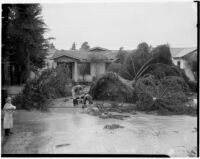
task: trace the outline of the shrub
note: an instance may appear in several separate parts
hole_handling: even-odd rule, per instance
[[[117,57],[118,61],[120,64],[124,64],[126,61],[129,53],[127,51],[123,50],[119,50],[117,54]]]
[[[20,93],[18,94],[12,99],[12,103],[18,108],[16,109],[21,109],[22,108],[21,104],[23,103],[23,95],[24,94]]]
[[[155,63],[161,63],[169,65],[172,65],[173,61],[172,63],[172,58],[169,46],[167,45],[160,45],[158,46],[152,50],[152,55],[154,59]]]
[[[195,81],[189,81],[187,82],[189,86],[189,87],[192,92],[196,92],[197,94],[198,89],[197,82]]]

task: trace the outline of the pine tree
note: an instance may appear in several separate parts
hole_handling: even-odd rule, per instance
[[[8,50],[6,46],[7,40],[7,31],[8,25],[10,21],[9,15],[10,13],[10,9],[12,6],[11,4],[7,4],[5,5],[6,4],[2,5],[2,62],[1,60],[2,66],[2,85],[8,85],[6,84],[10,83],[9,68],[9,59]]]
[[[72,50],[76,50],[76,46],[75,41],[72,45],[71,51]]]
[[[41,8],[40,4],[13,4],[10,10],[8,19],[10,19],[7,29],[6,35],[7,39],[5,46],[9,52],[8,56],[9,56],[10,65],[12,65],[14,69],[14,77],[22,77],[14,83],[19,83],[24,82],[28,79],[31,71],[36,71],[40,68],[44,67],[45,63],[45,58],[48,44],[48,40],[44,38],[43,34],[47,31],[47,29],[41,15],[42,8]]]

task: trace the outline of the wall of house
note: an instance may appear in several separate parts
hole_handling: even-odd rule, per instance
[[[86,75],[84,76],[84,80],[88,82],[92,82],[93,78],[95,77],[97,78],[104,74],[106,70],[106,66],[105,68],[106,64],[104,63],[91,63],[90,66],[90,75]],[[79,72],[78,70],[78,81],[83,81],[83,77]]]
[[[61,62],[72,63],[72,81],[73,79],[76,83],[78,80],[78,71],[77,64],[77,60],[67,57],[60,57],[56,59],[55,60],[54,65],[54,69],[57,65],[57,63]]]
[[[185,73],[187,76],[191,81],[195,81],[195,78],[190,66],[186,60],[183,60],[183,68],[185,72]]]
[[[95,77],[97,78],[104,74],[106,70],[106,63],[90,63],[90,74],[88,75],[84,75],[84,77],[83,79],[83,75],[81,75],[78,69],[78,61],[75,60],[67,57],[60,57],[55,60],[54,67],[56,67],[57,63],[60,62],[64,62],[68,63],[71,62],[73,63],[72,68],[72,79],[76,82],[83,81],[83,80],[88,82],[92,82],[93,78]]]
[[[184,63],[185,60],[181,59],[172,59],[173,63],[177,66],[178,66],[178,62],[180,61],[180,68],[183,69],[184,69],[185,66],[184,65],[185,61]]]
[[[195,78],[190,66],[189,66],[188,62],[184,59],[173,59],[173,63],[177,66],[178,65],[178,61],[180,61],[180,68],[184,70],[186,75],[191,81],[195,81]]]
[[[104,74],[106,70],[105,64],[106,65],[105,63],[91,63],[91,74],[93,77],[97,77],[97,78]]]

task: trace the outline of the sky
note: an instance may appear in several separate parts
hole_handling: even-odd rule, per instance
[[[197,12],[195,3],[186,1],[187,2],[147,2],[105,3],[69,3],[55,4],[49,3],[42,4],[43,11],[42,12],[43,18],[49,30],[45,35],[47,37],[53,37],[56,39],[52,41],[57,49],[70,49],[74,41],[76,44],[76,48],[79,49],[82,43],[86,41],[89,43],[90,47],[98,46],[109,49],[119,49],[120,47],[124,47],[124,49],[135,49],[139,43],[146,42],[154,47],[161,44],[168,44],[172,47],[192,47],[196,46],[197,36],[196,24],[197,22]]]

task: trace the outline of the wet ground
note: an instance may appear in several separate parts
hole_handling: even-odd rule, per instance
[[[20,110],[16,111],[15,116],[15,123],[14,134],[10,136],[7,142],[3,146],[3,153],[8,154],[12,153],[19,154],[23,153],[68,154],[92,154],[100,153],[115,154],[119,153],[122,154],[166,154],[172,156],[188,156],[189,151],[190,151],[196,147],[197,139],[196,129],[197,123],[197,119],[198,118],[184,115],[174,116],[162,116],[139,113],[138,111],[136,115],[130,115],[130,117],[123,120],[113,119],[102,119],[96,116],[87,115],[81,108],[73,108],[71,100],[58,99],[53,101],[49,112],[43,113],[36,111],[26,112],[28,111]],[[110,124],[117,124],[121,126],[121,128],[111,130],[103,128]]]

